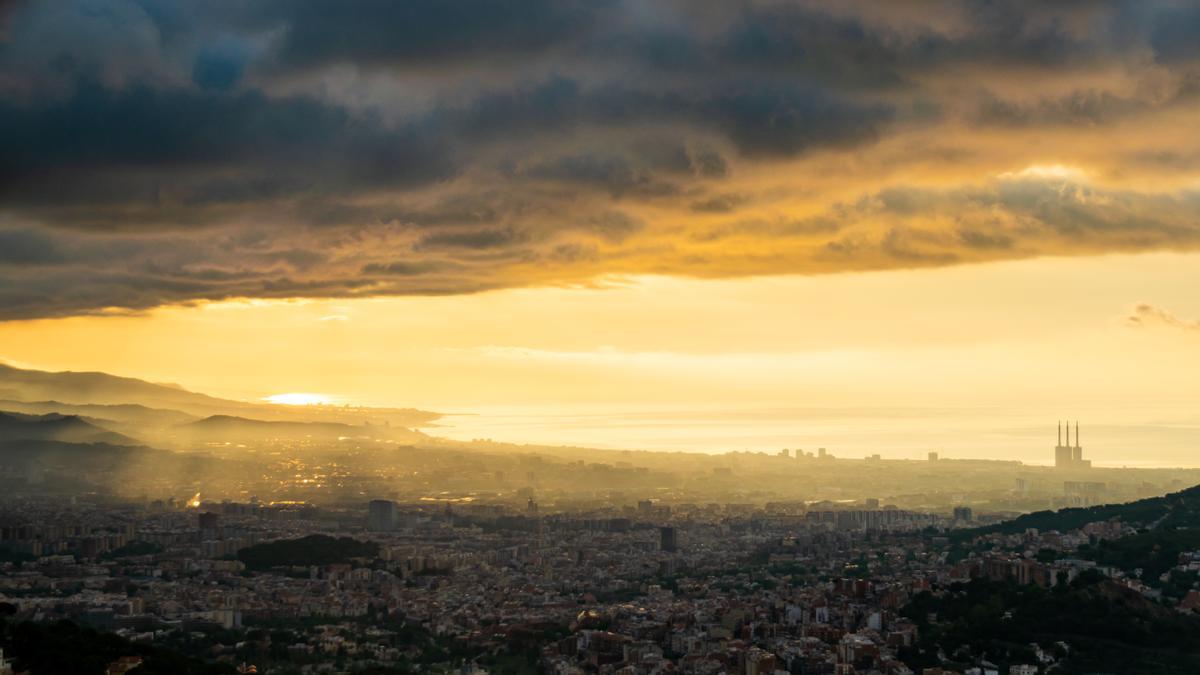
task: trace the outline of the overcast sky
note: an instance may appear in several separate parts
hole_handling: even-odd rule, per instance
[[[6,318],[54,316],[232,297],[331,297],[463,293],[484,289],[585,281],[603,273],[652,273],[709,277],[923,267],[1034,256],[1195,247],[1200,229],[1197,185],[1200,7],[1190,2],[791,1],[421,0],[364,2],[102,1],[27,2],[5,2],[0,55],[0,308]]]

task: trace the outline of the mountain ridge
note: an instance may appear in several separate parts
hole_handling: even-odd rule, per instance
[[[384,437],[394,440],[415,440],[426,436],[409,428],[365,424],[353,425],[340,422],[316,422],[277,420],[264,420],[228,415],[213,415],[202,419],[176,426],[174,430],[207,435],[235,434],[244,437],[252,437],[256,434],[263,434],[276,438],[341,438]]]
[[[53,401],[68,406],[141,406],[159,411],[170,411],[196,418],[223,415],[260,419],[265,421],[321,422],[360,423],[367,421],[409,427],[425,425],[441,417],[439,413],[410,408],[372,408],[341,406],[295,406],[225,399],[189,390],[175,384],[158,384],[135,378],[94,371],[46,371],[20,368],[0,361],[0,397],[28,405],[38,402]],[[44,408],[39,412],[50,412]]]
[[[63,415],[55,413],[43,415],[30,415],[0,410],[0,436],[6,441],[26,441],[45,440],[75,443],[106,443],[114,445],[138,445],[141,441],[107,429],[75,415]]]

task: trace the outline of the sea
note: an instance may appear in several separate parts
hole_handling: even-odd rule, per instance
[[[929,452],[937,452],[941,458],[1018,460],[1028,464],[1051,464],[1059,432],[1057,423],[1068,416],[1021,408],[901,407],[827,408],[767,406],[622,407],[573,405],[569,406],[486,407],[449,413],[422,430],[432,435],[461,441],[488,440],[505,443],[676,452],[723,453],[733,451],[777,453],[781,450],[814,452],[821,448],[837,457],[858,458],[876,454],[886,459],[926,459]],[[1100,467],[1200,467],[1200,410],[1126,405],[1119,408],[1095,408],[1079,412],[1079,431],[1085,457]],[[1071,417],[1070,430],[1074,445],[1076,418]]]

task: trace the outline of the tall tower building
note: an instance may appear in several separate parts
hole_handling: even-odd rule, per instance
[[[672,553],[677,552],[677,535],[675,527],[660,527],[660,549],[665,552]]]
[[[389,500],[373,500],[369,502],[368,525],[368,529],[372,531],[381,532],[393,531],[396,521],[395,508],[395,503]]]

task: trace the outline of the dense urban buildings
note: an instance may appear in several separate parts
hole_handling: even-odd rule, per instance
[[[934,632],[906,609],[926,592],[980,579],[1065,589],[1078,576],[1100,571],[1127,589],[1185,611],[1200,607],[1200,590],[1167,588],[1083,558],[1090,543],[1135,536],[1137,526],[1101,514],[1068,530],[1008,529],[999,518],[958,507],[946,514],[912,512],[877,503],[788,502],[757,504],[611,502],[586,509],[540,506],[535,514],[515,494],[513,499],[326,505],[167,501],[136,502],[88,497],[71,502],[27,497],[3,501],[5,563],[0,563],[0,602],[11,605],[14,620],[70,619],[139,644],[169,646],[211,663],[275,673],[323,672],[330,663],[342,670],[468,668],[470,672],[631,673],[884,673],[939,672],[914,665],[929,658],[913,650]],[[1066,656],[1053,644],[1041,644],[1028,663],[1006,662],[1009,673],[1045,673]],[[1169,563],[1184,572],[1200,567],[1200,551]],[[984,655],[970,658],[981,673],[989,669]]]

